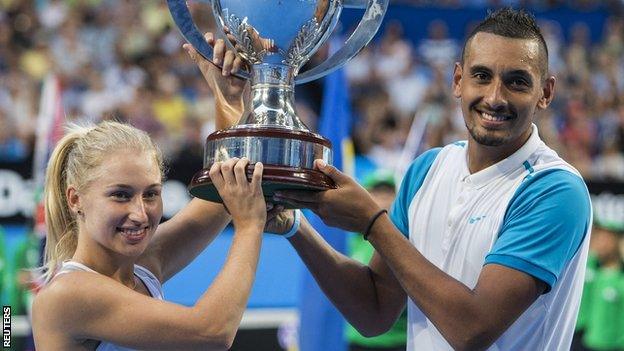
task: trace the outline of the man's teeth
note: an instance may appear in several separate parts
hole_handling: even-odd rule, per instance
[[[507,120],[511,117],[505,116],[496,115],[492,115],[482,112],[481,111],[481,116],[485,119],[491,121],[502,121]]]

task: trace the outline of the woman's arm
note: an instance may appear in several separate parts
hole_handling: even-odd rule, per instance
[[[225,227],[230,222],[230,217],[221,204],[213,203],[199,199],[193,199],[188,205],[168,221],[159,226],[150,245],[139,261],[139,264],[144,265],[154,273],[163,283],[185,267],[200,254]],[[222,70],[198,54],[190,44],[185,44],[184,48],[199,68],[215,97],[216,105],[216,129],[222,129],[235,124],[243,113],[243,107],[242,98],[247,82],[230,75],[240,70],[243,64],[240,58],[231,51],[226,50],[225,42],[221,39],[214,40],[212,33],[207,33],[205,37],[208,43],[214,47],[214,54],[213,61],[222,65]]]
[[[76,272],[59,276],[46,288],[41,291],[36,298],[33,309],[33,328],[38,350],[46,351],[44,335],[61,334],[71,340],[94,340],[111,342],[121,346],[139,349],[160,350],[225,350],[231,346],[247,302],[255,275],[266,216],[266,206],[260,185],[262,176],[262,164],[256,164],[251,183],[247,182],[245,171],[248,162],[232,160],[222,164],[218,164],[211,168],[211,177],[232,214],[235,227],[234,239],[224,266],[215,280],[194,306],[186,307],[150,298],[125,287],[109,277],[87,272]]]

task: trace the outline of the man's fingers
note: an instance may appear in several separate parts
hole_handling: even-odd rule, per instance
[[[286,190],[282,191],[276,191],[274,196],[279,198],[293,201],[304,202],[316,203],[321,201],[321,199],[323,192],[309,191],[302,191]]]
[[[314,164],[315,168],[319,170],[332,179],[336,184],[338,186],[343,184],[349,180],[348,176],[339,171],[338,169],[331,165],[329,165],[324,161],[320,159],[315,159]]]
[[[312,202],[299,201],[290,199],[275,197],[274,196],[273,200],[289,206],[289,208],[298,209],[308,209],[314,212],[314,213],[318,213],[319,208],[320,204]]]
[[[317,211],[321,201],[320,200],[321,192],[301,191],[277,191],[274,195],[273,200],[277,202],[285,203],[289,205],[294,208],[307,208],[313,211]]]

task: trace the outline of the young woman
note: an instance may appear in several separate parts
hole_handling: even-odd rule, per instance
[[[175,217],[159,226],[162,213],[161,191],[163,167],[161,153],[145,133],[127,125],[115,122],[103,122],[95,126],[71,128],[55,149],[48,165],[45,195],[47,227],[46,261],[47,283],[35,298],[33,309],[33,328],[37,350],[95,350],[102,351],[136,349],[162,350],[225,349],[230,347],[243,314],[255,274],[266,215],[266,206],[261,189],[262,165],[257,163],[250,183],[244,172],[249,161],[234,159],[211,167],[210,175],[229,211],[229,216],[222,205],[195,199]],[[221,272],[193,307],[187,307],[162,301],[162,284],[192,261],[230,221],[230,215],[235,227],[235,233],[230,251]],[[235,58],[223,50],[223,42],[215,43],[215,51],[224,61],[224,71],[236,67]],[[208,80],[217,71],[187,48]],[[221,126],[231,123],[221,120]]]

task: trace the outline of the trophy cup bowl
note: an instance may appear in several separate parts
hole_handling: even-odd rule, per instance
[[[221,203],[220,197],[209,176],[209,170],[213,163],[245,157],[251,160],[246,172],[251,176],[254,162],[262,162],[264,166],[262,184],[264,195],[271,203],[274,190],[299,190],[320,191],[329,189],[335,186],[330,178],[314,168],[314,159],[320,159],[332,165],[332,146],[329,140],[311,131],[304,125],[295,112],[294,93],[295,85],[317,79],[339,68],[358,53],[372,38],[379,28],[388,4],[388,0],[205,0],[211,4],[218,33],[224,36],[226,31],[233,37],[235,42],[226,41],[246,62],[250,70],[236,75],[251,81],[250,98],[245,103],[245,110],[237,125],[213,133],[207,137],[204,152],[204,168],[195,174],[189,186],[189,191],[194,197]],[[333,31],[344,7],[366,9],[358,26],[340,49],[325,61],[312,69],[300,74],[299,70],[326,41]],[[169,9],[176,24],[185,38],[201,55],[210,60],[212,56],[212,49],[194,23],[185,0],[168,0]]]

